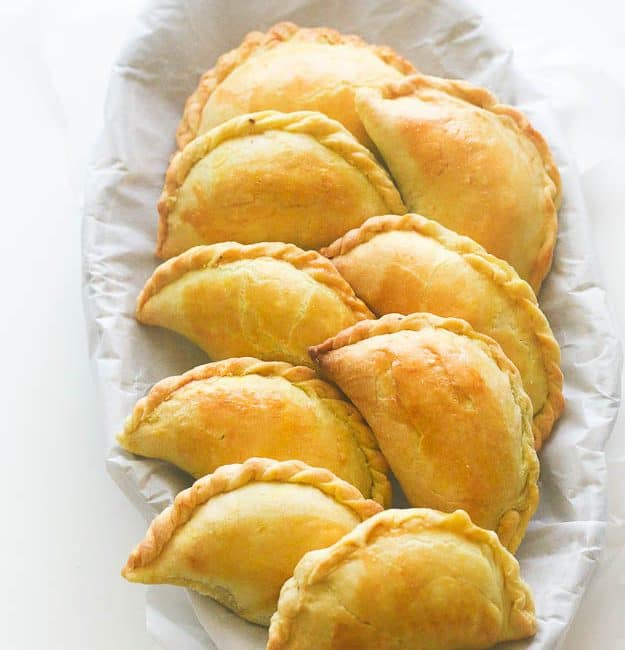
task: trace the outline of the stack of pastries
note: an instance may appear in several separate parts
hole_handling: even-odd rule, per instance
[[[538,504],[539,451],[563,409],[560,350],[536,297],[552,262],[561,192],[559,174],[544,140],[519,111],[471,84],[423,75],[394,51],[333,30],[280,23],[265,33],[249,33],[238,48],[221,56],[188,99],[160,200],[157,253],[163,260],[137,298],[137,321],[174,330],[202,348],[212,362],[159,382],[137,404],[117,440],[130,453],[171,462],[197,480],[158,515],[122,570],[128,581],[181,585],[211,597],[250,622],[269,627],[269,650],[486,648],[536,633],[533,599],[513,555]],[[395,476],[411,508],[392,509],[390,471]]]

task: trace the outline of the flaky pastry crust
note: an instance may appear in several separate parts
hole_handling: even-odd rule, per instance
[[[504,353],[499,345],[491,338],[474,330],[467,322],[456,318],[444,318],[427,313],[414,313],[406,316],[398,314],[388,314],[376,320],[367,320],[359,322],[319,345],[310,348],[309,353],[325,374],[329,375],[341,388],[341,382],[329,371],[326,356],[330,353],[372,338],[409,330],[417,332],[427,328],[440,329],[479,343],[481,347],[508,378],[513,399],[523,417],[521,421],[521,443],[522,463],[526,471],[525,483],[514,504],[510,504],[508,509],[501,513],[498,523],[495,529],[502,544],[514,552],[522,540],[528,523],[538,504],[539,494],[537,483],[540,469],[534,446],[534,439],[531,427],[531,403],[523,388],[521,378],[517,369]],[[387,452],[387,458],[392,469],[397,467]],[[377,428],[369,421],[375,434]],[[381,441],[383,452],[385,448]]]
[[[213,150],[225,142],[246,136],[263,134],[269,131],[282,131],[293,134],[301,134],[313,138],[322,146],[336,154],[365,177],[378,194],[390,213],[404,213],[406,209],[397,190],[388,174],[377,162],[372,154],[362,145],[338,122],[318,112],[302,111],[288,113],[266,110],[233,118],[193,140],[181,151],[175,154],[166,173],[165,183],[158,205],[159,218],[157,256],[166,257],[163,250],[167,240],[170,214],[175,208],[179,191],[192,168]]]
[[[351,509],[362,521],[383,509],[378,503],[364,498],[357,489],[325,469],[313,468],[302,462],[297,460],[279,462],[271,459],[252,458],[244,463],[223,466],[213,473],[199,479],[189,488],[179,493],[172,504],[154,519],[144,538],[132,552],[122,572],[124,577],[135,569],[147,566],[156,559],[177,530],[190,520],[195,510],[216,495],[235,490],[253,482],[281,482],[313,486],[339,503]]]
[[[177,130],[177,143],[181,150],[197,135],[200,125],[202,113],[209,98],[217,86],[231,74],[233,70],[249,59],[256,51],[274,48],[295,38],[303,41],[322,42],[332,45],[344,44],[367,49],[381,60],[404,74],[415,73],[415,67],[389,47],[370,45],[355,35],[344,35],[333,29],[323,27],[311,28],[301,28],[290,22],[280,22],[264,33],[257,31],[249,32],[238,47],[219,57],[215,66],[203,74],[196,89],[186,101],[183,116]]]
[[[250,357],[228,359],[196,367],[180,375],[166,378],[154,385],[147,395],[139,400],[125,423],[124,430],[118,437],[119,444],[136,453],[142,453],[141,449],[135,449],[132,440],[133,435],[145,421],[149,421],[159,406],[168,400],[178,391],[189,384],[213,378],[228,377],[242,377],[252,375],[263,377],[280,377],[323,402],[324,406],[334,414],[337,419],[343,420],[345,415],[363,425],[346,427],[364,456],[366,466],[371,478],[370,497],[384,506],[389,506],[391,498],[391,488],[387,477],[388,466],[377,445],[375,439],[358,412],[335,387],[320,379],[312,369],[304,366],[295,366],[285,362],[266,362]],[[187,412],[185,420],[190,416]]]
[[[488,253],[478,244],[471,239],[446,228],[437,222],[416,214],[407,214],[402,216],[390,215],[370,218],[359,228],[351,231],[320,252],[331,260],[346,255],[359,246],[370,241],[380,234],[395,231],[414,232],[434,240],[447,249],[456,253],[475,270],[491,281],[512,300],[518,309],[528,314],[534,329],[534,335],[539,343],[545,374],[547,378],[547,397],[541,408],[534,414],[533,423],[536,450],[549,436],[555,422],[564,409],[563,376],[560,366],[560,348],[531,288],[508,263]]]
[[[459,543],[468,543],[486,550],[501,577],[505,599],[508,611],[502,612],[503,621],[499,633],[499,640],[518,639],[533,635],[536,631],[536,622],[533,600],[529,588],[521,579],[519,565],[515,558],[502,547],[496,535],[473,524],[466,512],[460,510],[447,514],[428,509],[409,509],[405,510],[386,510],[365,521],[330,547],[309,553],[302,559],[296,568],[293,577],[286,582],[281,591],[278,609],[271,621],[267,650],[299,649],[318,647],[312,639],[293,638],[297,617],[309,615],[307,606],[313,596],[308,593],[315,586],[333,588],[333,578],[336,570],[350,562],[355,566],[363,551],[381,537],[401,537],[405,535],[417,536],[423,533],[441,532],[450,533],[459,538]],[[338,603],[357,620],[361,620],[349,608],[350,603]],[[318,620],[319,625],[328,624],[327,620]],[[322,612],[331,619],[333,612]],[[324,647],[340,647],[333,644]],[[348,585],[345,593],[350,594]]]

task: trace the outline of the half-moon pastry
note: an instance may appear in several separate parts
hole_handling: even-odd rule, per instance
[[[359,226],[367,217],[387,213],[404,213],[406,209],[390,177],[365,147],[339,123],[318,112],[281,113],[276,111],[265,111],[236,117],[195,139],[172,158],[158,207],[160,215],[157,250],[159,256],[169,258],[197,245],[228,241],[247,243],[281,241],[293,243],[303,248],[317,248],[328,244],[351,228]]]
[[[370,312],[328,260],[314,251],[304,251],[292,245],[280,243],[264,243],[249,245],[227,243],[195,247],[159,266],[144,287],[137,301],[136,317],[141,323],[169,328],[183,335],[198,345],[214,360],[243,356],[250,356],[269,361],[284,361],[298,365],[312,365],[306,351],[308,347],[321,342],[346,327],[370,316]]]
[[[477,527],[462,510],[447,514],[425,509],[387,510],[368,519],[332,546],[305,554],[281,592],[277,612],[272,616],[267,650],[345,650],[349,648],[391,650],[433,650],[486,649],[500,642],[522,639],[535,634],[537,625],[531,591],[521,578],[518,562],[500,543],[493,533]]]
[[[523,389],[519,372],[494,340],[473,330],[468,323],[459,319],[445,319],[425,313],[407,315],[391,314],[376,320],[363,321],[310,350],[325,376],[338,385],[360,411],[372,429],[383,453],[411,504],[416,507],[429,507],[448,512],[463,508],[477,525],[497,532],[502,543],[513,551],[518,547],[530,518],[537,506],[539,466],[533,440],[530,401]]]
[[[131,582],[172,584],[189,588],[211,597],[249,621],[267,626],[271,615],[275,611],[280,589],[302,556],[308,551],[329,546],[366,518],[382,510],[376,502],[364,499],[357,489],[323,469],[313,468],[299,461],[281,462],[253,457],[241,465],[228,465],[196,481],[192,487],[178,494],[173,504],[154,519],[144,539],[131,554],[122,572],[123,576]]]
[[[275,25],[265,33],[255,31],[248,34],[239,47],[221,56],[214,67],[203,75],[197,88],[187,101],[182,120],[176,133],[180,149],[198,135],[237,115],[273,108],[285,112],[301,110],[319,111],[342,123],[365,145],[370,144],[354,106],[354,90],[360,86],[376,85],[401,78],[416,71],[414,67],[390,48],[369,45],[357,36],[345,35],[328,28],[300,28],[292,23],[284,22]]]
[[[382,89],[361,89],[357,94],[357,109],[368,133],[378,147],[409,209],[436,220],[449,228],[474,239],[490,253],[509,262],[537,293],[551,265],[557,230],[557,214],[561,190],[560,177],[547,144],[522,113],[510,106],[501,104],[487,91],[464,82],[415,75],[400,82],[389,84]]]
[[[412,214],[399,217],[390,215],[370,219],[358,229],[352,231],[321,252],[329,257],[360,298],[378,315],[396,313],[430,312],[440,316],[461,318],[467,321],[477,330],[495,339],[520,372],[525,390],[533,404],[535,443],[538,449],[550,433],[563,408],[562,378],[559,347],[531,289],[507,263],[487,253],[475,242],[421,216]]]
[[[159,382],[138,402],[118,439],[119,444],[132,453],[170,461],[197,478],[214,471],[221,465],[242,462],[251,457],[261,456],[281,460],[298,459],[312,466],[326,468],[353,485],[366,497],[371,497],[383,505],[390,505],[391,492],[386,463],[369,428],[356,410],[335,387],[319,379],[311,368],[279,362],[265,362],[250,358],[234,358],[197,367],[180,376],[170,377]]]

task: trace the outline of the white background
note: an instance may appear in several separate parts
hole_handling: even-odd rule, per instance
[[[102,121],[102,109],[108,73],[134,17],[144,3],[140,0],[8,2],[0,0],[0,305],[0,450],[0,485],[4,499],[0,513],[0,648],[8,650],[61,649],[66,650],[155,649],[144,626],[144,588],[123,582],[118,573],[130,550],[144,533],[145,524],[104,471],[105,446],[94,417],[95,396],[88,362],[81,301],[80,237],[81,199],[85,162]],[[625,317],[625,10],[619,0],[570,1],[560,0],[473,0],[489,18],[502,41],[514,48],[517,63],[550,93],[580,172],[593,227],[594,243],[622,336]],[[565,650],[622,650],[625,646],[625,480],[625,417],[620,417],[609,447],[611,475],[609,547],[566,642]]]

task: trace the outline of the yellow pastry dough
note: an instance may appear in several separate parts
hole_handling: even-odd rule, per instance
[[[228,241],[251,243],[266,241],[286,241],[305,248],[317,248],[328,244],[351,228],[358,226],[368,217],[385,213],[404,213],[406,209],[391,179],[369,151],[363,146],[339,123],[318,112],[281,113],[276,111],[265,111],[236,117],[198,137],[172,159],[158,206],[160,215],[157,252],[163,258],[171,257],[197,245]]]
[[[430,312],[440,316],[463,318],[477,330],[495,339],[520,372],[525,389],[533,404],[535,442],[538,449],[550,433],[563,408],[562,378],[559,347],[531,289],[507,263],[487,253],[475,242],[421,216],[411,214],[398,217],[392,215],[372,218],[358,229],[351,231],[322,252],[329,257],[360,298],[378,315],[396,312],[406,314],[419,311]]]
[[[154,519],[144,539],[131,554],[122,572],[123,576],[131,582],[164,583],[187,587],[211,597],[251,622],[266,625],[275,610],[280,588],[302,556],[308,551],[325,547],[335,542],[366,518],[382,510],[376,502],[364,499],[356,488],[339,479],[327,470],[311,467],[299,461],[280,462],[267,459],[253,458],[240,465],[227,465],[195,482],[192,487],[178,494],[173,504]]]
[[[271,620],[267,650],[409,650],[439,650],[486,649],[500,642],[521,639],[535,634],[537,625],[531,592],[521,578],[518,562],[501,545],[494,534],[475,526],[463,510],[448,514],[425,509],[387,510],[365,521],[331,547],[311,552],[304,556],[281,591],[278,609]]]
[[[326,339],[345,327],[370,316],[370,312],[328,260],[314,251],[304,251],[292,245],[279,243],[264,243],[247,246],[229,242],[210,246],[196,247],[161,265],[147,282],[138,299],[136,315],[139,322],[169,328],[183,335],[201,347],[214,360],[243,356],[252,356],[264,360],[286,361],[298,365],[311,365],[306,348]]]
[[[496,531],[502,543],[513,551],[518,547],[530,518],[537,506],[539,466],[533,441],[530,401],[523,389],[519,373],[494,340],[473,330],[467,322],[457,319],[445,319],[429,314],[417,313],[406,316],[393,314],[359,323],[311,350],[323,373],[338,385],[357,407],[371,427],[386,458],[411,504],[450,512],[459,508],[466,510],[477,525]]]
[[[377,85],[415,72],[415,68],[390,48],[369,45],[357,36],[345,35],[328,28],[301,28],[291,23],[284,22],[275,25],[265,33],[252,32],[247,35],[239,47],[221,56],[214,67],[203,75],[196,90],[187,101],[182,120],[177,133],[178,144],[181,149],[196,136],[235,116],[260,110],[275,109],[286,112],[301,110],[313,110],[322,112],[344,124],[363,144],[370,144],[354,107],[354,90],[361,85]]]
[[[509,262],[537,293],[551,265],[557,230],[557,211],[560,201],[560,178],[547,144],[522,113],[512,107],[501,104],[486,90],[458,81],[416,75],[380,89],[362,89],[357,92],[356,106],[368,133],[378,147],[409,209],[434,219],[451,229],[471,237],[491,253]]]
[[[196,477],[215,471],[221,465],[240,462],[256,455],[280,460],[299,459],[313,466],[326,468],[353,485],[366,497],[371,497],[383,505],[390,505],[391,490],[387,475],[387,465],[370,430],[357,411],[336,388],[318,378],[312,369],[280,362],[265,362],[250,358],[236,358],[200,366],[181,375],[161,380],[137,404],[118,438],[119,444],[130,452],[169,461]]]

